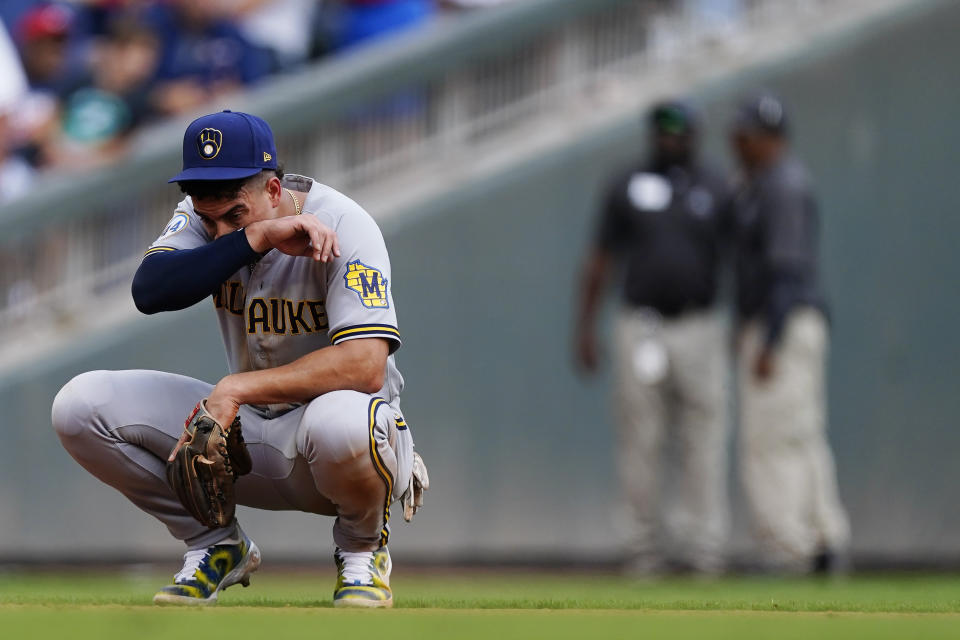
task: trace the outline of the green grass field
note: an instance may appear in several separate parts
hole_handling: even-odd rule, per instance
[[[280,639],[294,637],[347,638],[373,634],[394,640],[542,638],[798,638],[960,638],[960,576],[901,575],[860,577],[833,580],[740,578],[706,581],[683,579],[643,582],[590,574],[447,571],[431,574],[398,570],[394,573],[395,609],[388,611],[345,611],[331,609],[332,571],[296,572],[260,570],[249,589],[236,586],[221,594],[220,605],[204,609],[160,608],[149,604],[153,593],[170,575],[119,570],[111,574],[0,572],[0,638],[188,638],[214,631],[227,637]]]

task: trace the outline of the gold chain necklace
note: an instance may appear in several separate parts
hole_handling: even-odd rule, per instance
[[[295,195],[290,189],[284,188],[285,191],[289,194],[293,201],[295,206],[296,215],[301,215],[301,207],[300,203],[298,199]]]

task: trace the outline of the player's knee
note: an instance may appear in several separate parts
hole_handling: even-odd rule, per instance
[[[94,401],[100,395],[99,391],[103,388],[105,371],[92,371],[78,375],[71,380],[59,391],[54,400],[51,411],[52,424],[59,437],[64,440],[78,436],[89,430],[95,410]]]
[[[324,395],[311,403],[303,417],[302,436],[308,449],[322,454],[330,462],[344,462],[362,456],[369,456],[370,439],[369,410],[370,396],[352,391],[336,391]]]

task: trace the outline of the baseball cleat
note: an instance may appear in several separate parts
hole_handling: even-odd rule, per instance
[[[387,547],[382,547],[374,552],[349,552],[336,548],[335,557],[339,575],[333,598],[334,607],[383,608],[392,607],[393,601],[389,581],[392,563]]]
[[[208,605],[217,603],[218,593],[232,585],[239,583],[246,587],[250,581],[250,575],[259,568],[261,557],[258,547],[245,533],[238,529],[241,539],[240,544],[220,544],[197,550],[189,551],[185,554],[183,568],[175,576],[174,583],[162,588],[153,598],[154,604],[193,605]]]

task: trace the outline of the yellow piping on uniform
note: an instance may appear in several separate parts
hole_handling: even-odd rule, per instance
[[[170,251],[174,251],[177,249],[173,247],[159,246],[148,249],[145,253],[143,257],[156,253]]]
[[[392,500],[393,480],[392,475],[387,468],[380,455],[377,447],[374,432],[376,424],[376,412],[382,406],[388,404],[381,398],[375,398],[370,402],[369,413],[369,423],[370,453],[376,469],[386,485],[387,490],[384,511],[384,525],[381,531],[381,536],[380,541],[382,546],[386,546],[389,536],[389,531],[388,526],[390,514],[390,505]]]

